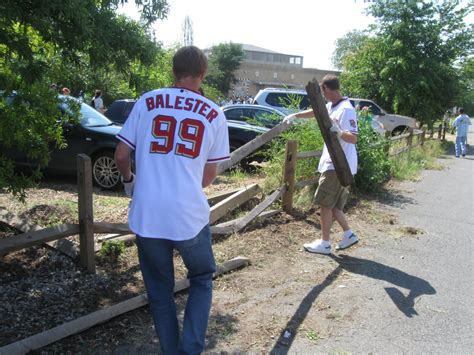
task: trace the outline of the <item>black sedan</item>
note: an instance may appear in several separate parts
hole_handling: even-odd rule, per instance
[[[92,163],[92,175],[94,184],[106,190],[112,190],[117,188],[121,185],[120,178],[120,174],[114,160],[114,152],[119,140],[115,137],[122,127],[113,123],[103,115],[85,103],[80,103],[76,98],[60,96],[62,103],[59,109],[66,114],[70,112],[68,105],[69,100],[74,100],[80,104],[80,121],[76,124],[63,124],[63,130],[64,140],[66,144],[65,148],[59,149],[54,146],[51,147],[51,158],[45,170],[49,172],[65,173],[65,174],[77,172],[76,160],[77,154],[84,153],[91,157]],[[7,154],[20,166],[34,166],[35,164],[28,157],[16,151],[12,151]]]

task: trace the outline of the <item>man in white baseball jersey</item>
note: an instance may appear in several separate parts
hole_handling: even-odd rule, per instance
[[[115,158],[122,177],[125,191],[132,199],[129,215],[129,227],[136,235],[140,263],[157,334],[164,354],[196,354],[204,351],[204,344],[212,298],[212,277],[216,267],[211,245],[211,236],[209,224],[210,208],[202,188],[211,184],[217,174],[217,163],[229,159],[229,140],[226,119],[219,106],[199,93],[199,89],[207,70],[207,58],[201,50],[193,46],[179,48],[173,58],[174,87],[155,90],[143,94],[137,102],[118,136],[120,141],[116,149]],[[173,250],[178,250],[187,268],[190,287],[184,318],[182,338],[180,338],[174,298],[174,277]],[[136,175],[131,172],[131,151],[135,151]]]
[[[325,143],[319,163],[318,170],[321,174],[318,187],[314,197],[315,203],[320,206],[320,218],[322,233],[322,237],[304,245],[305,249],[310,252],[328,255],[331,251],[330,238],[330,231],[333,218],[339,223],[343,230],[342,241],[336,246],[336,250],[345,249],[358,242],[358,238],[352,231],[349,226],[343,210],[349,194],[349,188],[341,186],[336,174],[335,169]],[[353,175],[357,173],[357,157],[356,146],[358,130],[356,111],[348,99],[343,97],[340,93],[339,80],[335,75],[327,75],[322,79],[321,89],[324,96],[328,102],[327,107],[329,115],[333,122],[333,126],[329,129],[337,135]],[[314,118],[314,111],[310,109],[286,116],[285,121],[290,123],[297,118]]]

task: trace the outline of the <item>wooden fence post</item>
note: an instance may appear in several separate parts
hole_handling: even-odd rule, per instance
[[[80,248],[80,264],[93,274],[96,270],[95,263],[95,256],[94,245],[95,245],[93,229],[93,215],[92,192],[92,181],[91,160],[86,154],[80,154],[77,156],[78,184],[78,197]]]
[[[286,151],[284,168],[283,177],[284,181],[283,182],[284,186],[286,186],[286,190],[282,197],[282,207],[285,212],[289,214],[292,213],[293,205],[293,198],[295,183],[296,166],[297,156],[297,141],[293,140],[288,140],[286,146]]]
[[[390,150],[391,141],[390,140],[391,136],[391,132],[387,131],[385,131],[385,139],[386,139],[384,147],[384,151],[387,156],[389,156]]]
[[[413,128],[409,128],[408,130],[409,132],[409,136],[407,138],[407,142],[408,150],[410,151],[412,147],[413,143],[413,135],[414,131]]]

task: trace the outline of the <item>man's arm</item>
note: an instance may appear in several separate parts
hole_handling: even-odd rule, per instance
[[[118,169],[122,176],[124,181],[130,181],[132,177],[131,164],[132,161],[131,156],[132,149],[124,143],[120,141],[117,146],[115,153],[115,159]]]
[[[207,163],[204,168],[204,171],[202,181],[202,187],[204,188],[212,184],[217,175],[217,163]]]

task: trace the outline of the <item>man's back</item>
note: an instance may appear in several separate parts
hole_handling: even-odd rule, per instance
[[[209,222],[209,206],[201,185],[204,166],[210,162],[217,162],[228,159],[228,133],[225,117],[217,105],[210,100],[193,91],[182,88],[167,88],[148,92],[137,101],[118,138],[130,143],[135,148],[136,182],[129,218],[130,228],[136,233],[144,237],[158,237],[174,240],[186,240],[197,234]]]
[[[468,127],[471,123],[470,122],[470,117],[463,113],[456,117],[456,118],[453,123],[453,126],[456,127],[456,136],[467,136],[468,128]]]

